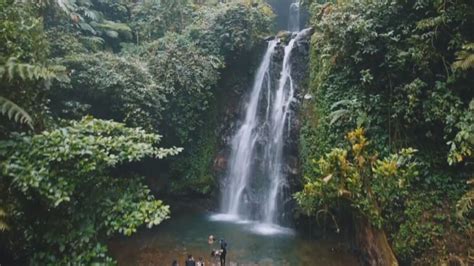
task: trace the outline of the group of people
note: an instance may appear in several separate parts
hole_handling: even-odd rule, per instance
[[[220,248],[218,249],[213,248],[215,241],[216,243],[216,238],[212,235],[211,234],[208,238],[208,243],[211,248],[211,257],[212,259],[220,262],[220,266],[225,266],[226,261],[227,249],[227,244],[224,239],[219,240]],[[205,266],[205,264],[202,257],[201,257],[196,261],[193,256],[189,254],[187,259],[185,262],[185,266]],[[172,266],[179,266],[178,261],[174,260],[172,264]]]
[[[215,258],[219,258],[220,262],[220,265],[223,266],[225,265],[227,252],[227,244],[224,239],[222,239],[219,241],[220,245],[220,249],[212,249],[211,253],[211,257]],[[211,234],[208,238],[208,244],[212,247],[214,243],[216,240],[214,236],[212,235]]]

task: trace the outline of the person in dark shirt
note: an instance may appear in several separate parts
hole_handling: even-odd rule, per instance
[[[192,255],[190,254],[189,253],[188,258],[185,263],[185,266],[196,266],[195,261]]]
[[[173,260],[172,265],[173,266],[179,266],[178,261],[177,260]]]
[[[222,238],[220,242],[221,244],[220,260],[221,266],[224,266],[226,261],[227,248],[227,244]]]

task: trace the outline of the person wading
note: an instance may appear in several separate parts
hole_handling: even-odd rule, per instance
[[[205,266],[205,264],[202,257],[199,257],[198,261],[196,262],[196,266]]]
[[[221,238],[220,245],[221,243],[221,247],[220,260],[221,266],[224,266],[226,261],[227,247],[227,243],[222,239]]]
[[[196,266],[195,260],[194,259],[192,255],[188,255],[188,258],[185,263],[185,266]]]

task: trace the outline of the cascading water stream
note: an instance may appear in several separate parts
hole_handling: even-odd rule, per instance
[[[251,171],[251,164],[254,157],[255,146],[258,136],[257,127],[259,126],[258,115],[259,100],[262,89],[265,84],[269,87],[271,86],[269,74],[271,59],[274,53],[277,41],[273,40],[268,43],[267,49],[258,70],[253,86],[246,112],[244,122],[232,140],[232,153],[230,159],[230,164],[228,180],[231,181],[224,194],[223,204],[222,208],[224,213],[237,216],[240,214],[240,209],[243,191],[248,186],[248,181]]]
[[[289,13],[288,27],[288,30],[291,32],[298,32],[300,29],[300,5],[299,0],[295,0],[291,3]]]
[[[291,104],[294,100],[295,86],[291,73],[291,58],[295,45],[309,30],[304,30],[292,36],[288,44],[284,47],[283,61],[279,75],[272,74],[273,61],[280,41],[276,40],[269,41],[268,46],[257,72],[243,116],[243,122],[232,139],[227,176],[227,184],[224,189],[221,207],[222,213],[218,219],[238,220],[242,221],[249,220],[259,221],[261,228],[256,230],[262,233],[284,232],[284,228],[278,226],[283,201],[282,196],[287,183],[286,173],[283,168],[285,164],[284,155],[285,144],[290,132],[290,124]],[[292,3],[290,10],[290,31],[299,31],[299,3]]]
[[[285,48],[283,63],[277,90],[274,98],[271,118],[270,123],[271,126],[269,135],[271,142],[265,146],[264,160],[266,163],[267,172],[271,178],[270,181],[270,187],[265,205],[264,214],[264,222],[272,224],[278,223],[276,214],[279,209],[277,204],[281,201],[278,197],[287,183],[286,177],[282,170],[283,166],[283,149],[285,142],[285,138],[290,136],[285,136],[285,128],[289,134],[289,127],[285,127],[286,124],[290,126],[290,105],[294,100],[294,94],[295,90],[294,83],[291,73],[291,66],[290,59],[296,42],[309,31],[309,28],[298,33],[289,43]]]
[[[284,126],[287,121],[287,117],[289,112],[289,104],[293,101],[294,93],[294,86],[291,74],[291,66],[289,61],[296,38],[291,40],[289,44],[285,48],[282,70],[280,76],[279,85],[273,100],[273,106],[270,121],[271,126],[269,135],[270,139],[270,144],[265,146],[264,161],[266,164],[267,171],[269,174],[271,183],[264,209],[264,222],[269,223],[275,223],[275,212],[277,208],[278,201],[277,197],[281,187],[287,182],[282,172],[282,161],[284,138],[283,134],[285,128]]]

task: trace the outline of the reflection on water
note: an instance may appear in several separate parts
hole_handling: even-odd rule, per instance
[[[212,247],[206,242],[208,237],[211,233],[219,239],[224,238],[228,244],[228,253],[227,257],[228,265],[319,265],[323,266],[340,265],[357,265],[356,259],[347,251],[347,247],[342,243],[335,240],[316,240],[306,239],[296,232],[271,234],[273,235],[256,233],[255,229],[267,225],[255,224],[251,222],[243,223],[236,221],[224,221],[217,219],[209,213],[173,213],[172,218],[152,230],[143,230],[129,238],[121,238],[112,240],[109,245],[112,256],[118,261],[119,265],[171,265],[172,260],[177,259],[182,266],[188,253],[196,258],[203,257],[207,265],[213,265],[210,255],[212,248],[217,249],[217,243]]]

